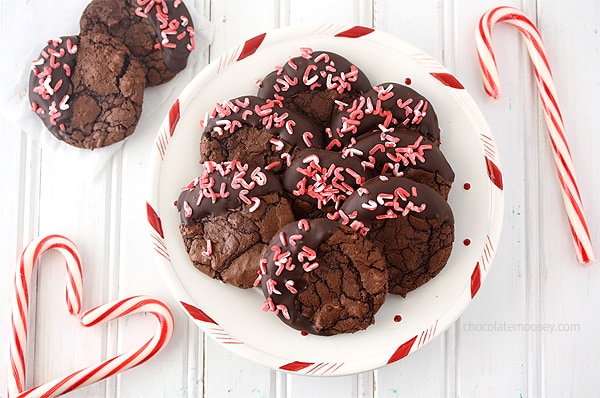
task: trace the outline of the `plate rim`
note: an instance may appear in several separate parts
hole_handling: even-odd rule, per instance
[[[481,254],[481,260],[475,265],[470,281],[465,281],[463,292],[438,320],[440,324],[422,344],[414,345],[416,337],[399,344],[392,355],[372,354],[369,359],[363,358],[344,363],[340,368],[329,369],[317,368],[318,364],[292,360],[283,356],[276,356],[234,339],[219,339],[215,337],[229,334],[197,306],[182,284],[172,267],[162,227],[161,218],[157,211],[159,199],[156,187],[160,186],[161,166],[170,140],[176,129],[179,116],[189,104],[185,100],[195,94],[194,82],[200,80],[205,76],[213,76],[231,64],[253,54],[268,36],[271,40],[282,40],[291,35],[312,34],[316,31],[334,35],[344,33],[348,38],[380,37],[402,46],[408,46],[426,54],[416,46],[396,36],[371,28],[358,25],[334,24],[306,24],[273,29],[245,41],[231,48],[210,63],[191,79],[174,101],[158,130],[148,160],[146,207],[150,236],[155,262],[163,279],[178,305],[191,320],[214,340],[236,354],[273,369],[298,374],[321,376],[354,374],[379,368],[401,359],[423,347],[450,327],[464,312],[486,279],[499,241],[503,221],[504,199],[502,184],[492,180],[489,161],[501,173],[502,167],[495,146],[494,136],[478,106],[466,90],[456,90],[455,95],[469,105],[470,115],[478,125],[486,127],[479,137],[481,149],[486,159],[490,179],[487,183],[490,196],[488,207],[489,215],[486,242]]]

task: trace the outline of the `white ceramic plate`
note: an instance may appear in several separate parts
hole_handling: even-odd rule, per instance
[[[477,292],[489,269],[499,236],[503,209],[502,175],[493,137],[477,106],[462,86],[443,66],[414,46],[388,34],[357,26],[324,25],[279,29],[248,40],[224,54],[195,77],[178,98],[159,130],[149,161],[149,193],[147,208],[151,235],[160,271],[170,290],[182,307],[204,332],[236,353],[272,368],[300,374],[321,375],[345,375],[373,369],[398,360],[417,350],[440,334],[460,316]],[[178,228],[179,216],[174,204],[181,187],[200,174],[199,143],[202,131],[198,121],[220,101],[256,92],[255,79],[261,78],[290,57],[299,55],[301,47],[333,51],[346,57],[362,69],[374,85],[388,81],[404,82],[410,79],[410,86],[428,98],[437,111],[441,129],[442,149],[455,171],[456,179],[449,198],[455,217],[455,243],[448,264],[437,277],[403,298],[391,294],[376,316],[376,323],[366,330],[353,334],[328,337],[306,336],[282,323],[275,315],[261,311],[264,298],[259,289],[241,290],[211,279],[195,269],[187,256]]]

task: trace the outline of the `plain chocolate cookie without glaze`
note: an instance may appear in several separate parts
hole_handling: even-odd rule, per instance
[[[375,322],[375,315],[386,299],[388,274],[385,260],[380,250],[372,243],[351,229],[336,222],[322,218],[310,220],[302,220],[288,224],[277,233],[268,245],[260,264],[261,269],[260,282],[266,299],[263,310],[276,313],[283,322],[294,328],[306,333],[326,336],[344,333],[353,333],[365,329]]]

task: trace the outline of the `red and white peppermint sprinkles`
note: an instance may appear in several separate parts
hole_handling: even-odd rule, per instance
[[[498,7],[488,11],[481,17],[476,35],[476,40],[479,63],[485,90],[492,98],[498,98],[500,91],[500,84],[497,66],[491,43],[491,30],[496,23],[505,22],[517,28],[524,38],[530,57],[537,83],[539,96],[543,106],[545,120],[552,145],[554,161],[560,183],[563,200],[569,221],[572,236],[576,252],[577,261],[582,264],[589,264],[594,262],[594,257],[590,234],[587,222],[583,212],[583,207],[570,151],[565,132],[565,128],[549,63],[540,33],[531,20],[520,10],[510,7]]]
[[[300,49],[302,58],[308,59],[312,59],[312,62],[307,64],[303,71],[299,71],[299,66],[295,63],[293,58],[288,59],[287,65],[294,71],[294,77],[286,73],[283,67],[277,65],[277,78],[273,87],[276,93],[286,92],[292,87],[301,84],[309,87],[310,90],[321,88],[329,90],[335,90],[341,94],[352,90],[352,83],[357,82],[359,71],[355,65],[350,65],[350,70],[346,71],[338,71],[335,61],[331,59],[330,55],[324,52],[319,52],[313,59],[313,49],[306,47]],[[295,75],[302,75],[301,80]]]
[[[411,165],[413,166],[426,161],[425,152],[434,148],[431,144],[422,143],[424,137],[420,136],[411,144],[403,146],[398,145],[401,139],[390,134],[394,131],[394,128],[386,129],[380,125],[382,131],[380,135],[380,141],[370,148],[367,154],[362,151],[354,147],[357,141],[353,138],[351,144],[342,150],[342,156],[347,157],[357,156],[368,159],[361,162],[364,169],[374,169],[377,165],[375,155],[379,152],[385,153],[389,161],[383,164],[381,173],[384,174],[390,172],[399,177],[405,175],[401,169]]]
[[[31,102],[32,111],[40,115],[46,115],[51,125],[56,126],[61,130],[65,130],[64,124],[57,121],[70,108],[68,91],[74,63],[74,57],[78,50],[75,36],[62,39],[49,40],[45,49],[41,52],[40,57],[32,62],[32,73],[37,80],[37,85],[32,88],[33,93],[38,94],[41,100],[32,99]]]
[[[66,296],[68,311],[75,316],[81,312],[82,284],[82,274],[81,259],[77,248],[72,241],[62,235],[50,235],[31,242],[22,253],[15,277],[15,297],[11,314],[12,328],[10,347],[10,370],[8,376],[8,397],[54,397],[84,386],[94,383],[143,363],[155,355],[165,347],[171,337],[173,329],[173,317],[168,307],[158,300],[143,296],[132,297],[99,306],[81,314],[81,322],[83,326],[92,326],[134,313],[150,313],[158,319],[158,326],[153,337],[138,348],[66,376],[25,391],[27,344],[28,327],[27,322],[30,295],[29,291],[32,272],[37,261],[44,252],[57,249],[65,258],[67,270],[67,283]]]
[[[281,231],[278,236],[279,240],[279,244],[271,246],[267,251],[266,258],[262,258],[259,263],[259,267],[258,276],[254,283],[254,287],[258,286],[267,274],[267,269],[268,259],[272,258],[274,264],[277,268],[274,273],[275,276],[280,277],[284,271],[292,272],[298,267],[302,267],[304,272],[311,272],[320,266],[316,259],[316,249],[308,246],[302,243],[304,236],[302,233],[296,233],[287,237],[285,232]],[[281,289],[285,289],[288,294],[294,295],[298,293],[293,279],[286,279],[282,287],[277,287],[278,283],[274,278],[270,278],[264,282],[269,296],[265,301],[262,308],[266,312],[272,312],[276,314],[281,314],[285,319],[290,320],[290,315],[288,307],[283,303],[276,304],[270,296],[275,295],[282,296]],[[310,225],[307,220],[303,219],[298,222],[298,230],[310,231]]]
[[[396,109],[390,109],[389,106],[383,106],[383,102],[392,99],[396,94],[393,90],[394,86],[390,83],[387,87],[377,86],[372,89],[377,93],[375,98],[370,95],[364,95],[354,100],[350,106],[345,111],[346,115],[341,117],[341,127],[336,128],[335,132],[340,138],[347,134],[356,135],[362,119],[367,115],[378,116],[381,120],[380,127],[383,132],[395,125],[412,126],[419,125],[427,114],[427,110],[429,106],[428,101],[422,99],[416,100],[410,97],[404,98],[398,98],[393,105]],[[328,127],[326,131],[330,138],[334,138],[334,132]],[[401,115],[403,111],[404,114],[402,119],[397,119],[396,115]]]
[[[191,52],[195,49],[195,33],[189,19],[185,14],[178,17],[173,17],[171,10],[169,10],[170,5],[168,1],[164,0],[137,0],[138,6],[135,11],[136,15],[143,18],[147,18],[154,12],[153,16],[159,23],[161,42],[157,44],[157,48],[165,48],[174,49],[187,38],[185,45],[186,49]],[[174,0],[172,7],[176,9],[182,4],[182,0]]]
[[[210,208],[216,204],[225,210],[229,207],[237,207],[237,198],[242,203],[248,206],[248,212],[255,212],[259,207],[261,202],[258,196],[265,194],[269,189],[258,189],[266,186],[269,179],[261,167],[255,167],[251,171],[248,164],[234,160],[222,162],[207,161],[203,163],[204,168],[202,174],[183,187],[179,198],[176,204],[187,222],[197,217],[202,217]],[[212,252],[210,242],[207,242],[207,249],[203,254],[209,257]],[[193,198],[192,192],[197,192],[197,198]],[[190,202],[191,198],[196,201]],[[196,209],[200,211],[196,214]],[[255,197],[252,192],[256,193]]]
[[[428,204],[424,203],[417,205],[410,199],[418,197],[417,187],[413,186],[410,192],[402,187],[397,187],[391,192],[381,192],[373,199],[365,200],[361,205],[362,209],[375,212],[375,219],[380,220],[398,218],[399,215],[405,217],[410,213],[422,213]],[[364,236],[370,231],[369,227],[359,220],[359,212],[356,210],[347,215],[342,208],[335,212],[327,214],[327,218],[335,221],[339,221],[342,225],[347,225]],[[367,188],[362,187],[358,189],[356,194],[362,197],[371,194]],[[387,181],[389,177],[383,176],[377,176],[382,181]]]
[[[301,196],[306,195],[316,200],[317,206],[320,209],[331,202],[337,209],[345,199],[355,191],[354,187],[364,184],[365,180],[361,172],[344,165],[343,158],[340,158],[340,162],[337,165],[335,162],[328,166],[321,165],[322,161],[320,157],[316,154],[306,156],[302,160],[303,166],[297,166],[296,171],[304,176],[296,183],[296,188],[292,193],[297,196]]]

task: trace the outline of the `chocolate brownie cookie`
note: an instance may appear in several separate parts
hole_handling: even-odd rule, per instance
[[[361,187],[361,191],[350,196],[338,211],[331,218],[336,219],[358,231],[380,248],[388,263],[389,279],[389,292],[404,296],[437,275],[446,264],[450,256],[454,239],[454,220],[452,211],[449,205],[437,192],[426,186],[401,177],[378,176],[368,181]]]
[[[385,130],[392,128],[415,130],[438,146],[440,142],[440,132],[437,116],[430,102],[423,96],[411,88],[395,83],[384,83],[374,87],[335,114],[327,131],[332,141],[341,147],[350,144],[351,140],[378,127]]]
[[[82,14],[80,21],[80,35],[83,36],[101,33],[109,35],[125,44],[131,52],[147,68],[146,79],[149,87],[170,81],[175,75],[186,67],[188,56],[195,46],[193,22],[189,12],[184,3],[179,0],[148,1],[138,0],[92,0]]]
[[[323,144],[322,132],[318,129],[312,121],[297,113],[282,107],[279,101],[266,100],[253,96],[243,96],[217,104],[204,123],[205,127],[200,146],[201,159],[218,162],[236,160],[255,166],[265,167],[276,172],[282,171],[285,167],[290,156],[294,154],[298,149],[313,148],[321,148]]]
[[[387,266],[380,250],[372,243],[351,229],[336,222],[321,218],[322,219],[302,220],[285,225],[271,240],[260,263],[260,281],[266,300],[263,310],[275,312],[281,320],[290,326],[304,332],[319,335],[333,335],[343,333],[352,333],[365,329],[375,322],[374,316],[385,301],[387,290]]]
[[[204,170],[201,176],[195,179],[182,190],[177,201],[177,205],[181,220],[180,229],[186,249],[192,262],[196,268],[210,277],[241,288],[251,288],[256,277],[260,256],[275,233],[284,225],[294,220],[288,199],[281,197],[282,188],[278,180],[273,174],[258,167],[252,168],[237,161],[218,163],[208,161],[204,163]]]
[[[351,157],[345,158],[338,152],[314,149],[307,149],[298,152],[292,160],[291,164],[283,175],[283,186],[293,199],[293,208],[298,218],[305,216],[312,218],[321,217],[326,213],[338,209],[345,199],[349,196],[371,176],[370,172],[365,170],[361,164],[360,159]]]
[[[56,137],[71,145],[83,148],[92,149],[107,146],[122,140],[133,133],[141,114],[145,82],[145,69],[121,42],[103,34],[80,37],[78,46],[74,37],[56,41],[51,41],[41,53],[40,59],[36,61],[30,80],[30,98],[34,110],[42,119]]]
[[[301,56],[290,58],[285,64],[269,74],[262,81],[258,93],[258,97],[283,100],[283,106],[304,114],[314,121],[321,129],[329,125],[332,116],[341,103],[347,104],[372,87],[365,74],[355,65],[345,58],[332,52],[314,51],[304,47]]]
[[[426,138],[416,131],[392,128],[384,132],[378,129],[352,140],[350,145],[342,150],[343,155],[347,157],[355,156],[363,160],[363,166],[372,170],[379,174],[390,174],[398,177],[404,176],[412,180],[426,185],[437,191],[446,200],[455,177],[454,171],[439,148]]]

